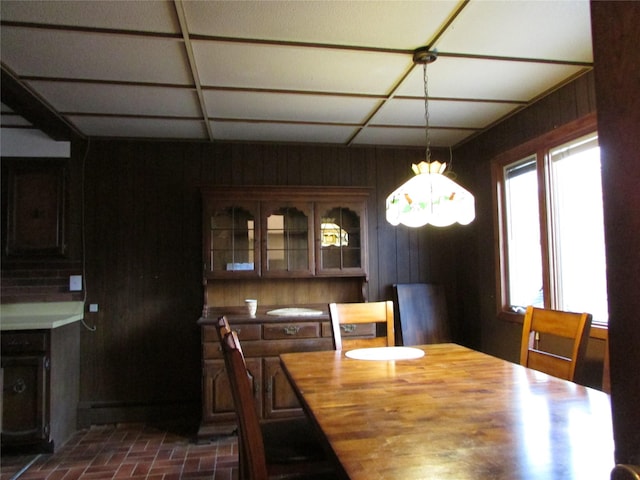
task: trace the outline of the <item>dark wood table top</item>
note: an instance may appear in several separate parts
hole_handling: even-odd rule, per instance
[[[399,480],[422,479],[452,480],[479,479],[538,479],[542,480],[607,479],[614,465],[612,428],[609,396],[599,391],[561,380],[455,344],[439,344],[416,347],[426,351],[423,358],[408,360],[384,361],[357,360],[345,357],[345,352],[331,351],[281,354],[281,362],[306,411],[315,423],[336,459],[345,478],[356,480],[395,479]]]

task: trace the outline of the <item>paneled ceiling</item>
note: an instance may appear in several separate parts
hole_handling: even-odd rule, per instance
[[[425,144],[423,67],[413,63],[413,51],[425,45],[438,51],[438,60],[428,66],[430,145],[454,147],[592,68],[589,0],[540,1],[446,0],[420,1],[262,1],[124,0],[23,1],[1,0],[1,58],[4,84],[8,79],[35,95],[73,133],[87,137],[174,139],[210,141],[255,141],[358,145],[420,146]],[[38,122],[37,117],[3,89],[2,128],[25,128]]]

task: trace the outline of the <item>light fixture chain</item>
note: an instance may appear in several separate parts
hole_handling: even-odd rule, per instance
[[[423,65],[424,95],[425,93],[425,128],[426,150],[425,155],[427,164],[430,164],[430,147],[429,124],[429,118],[428,95],[428,82],[427,65],[427,61]]]

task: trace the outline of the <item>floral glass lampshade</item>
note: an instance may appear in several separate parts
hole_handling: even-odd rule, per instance
[[[395,226],[401,223],[410,227],[419,227],[428,224],[440,227],[447,226],[457,223],[467,226],[475,217],[474,195],[441,173],[445,170],[446,165],[439,162],[422,162],[412,166],[415,176],[406,182],[389,195],[386,200],[386,218],[389,223]]]

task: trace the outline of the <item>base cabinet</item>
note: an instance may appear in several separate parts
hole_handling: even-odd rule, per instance
[[[3,395],[2,446],[32,444],[48,445],[49,439],[49,413],[47,407],[47,399],[49,376],[49,360],[47,356],[37,353],[22,356],[7,355],[2,357],[3,383]]]
[[[301,407],[296,395],[283,370],[278,356],[274,358],[266,358],[263,360],[264,364],[265,380],[264,403],[264,408],[265,418],[280,418],[294,416],[302,414]]]
[[[202,425],[212,427],[208,430],[214,433],[232,433],[222,425],[226,424],[235,426],[236,417],[234,405],[224,361],[220,360],[203,360],[202,392]],[[251,374],[250,378],[253,384],[254,398],[258,409],[261,410],[261,397],[258,393],[261,374],[261,362],[254,359],[247,359],[247,368]],[[219,432],[215,427],[218,423],[221,428]]]
[[[2,331],[1,336],[2,355],[1,360],[3,389],[2,396],[2,420],[1,441],[3,449],[19,448],[45,452],[52,452],[66,441],[76,429],[79,375],[79,325],[77,323],[49,330],[30,330]]]
[[[327,315],[309,318],[273,317],[259,312],[255,319],[241,314],[226,315],[231,326],[238,334],[253,385],[256,408],[262,421],[299,416],[303,414],[300,404],[280,364],[279,355],[282,353],[333,349]],[[233,400],[214,321],[222,312],[216,313],[215,309],[210,309],[207,317],[199,320],[202,336],[202,418],[198,436],[198,441],[207,441],[218,436],[232,434],[236,429],[236,420]]]

